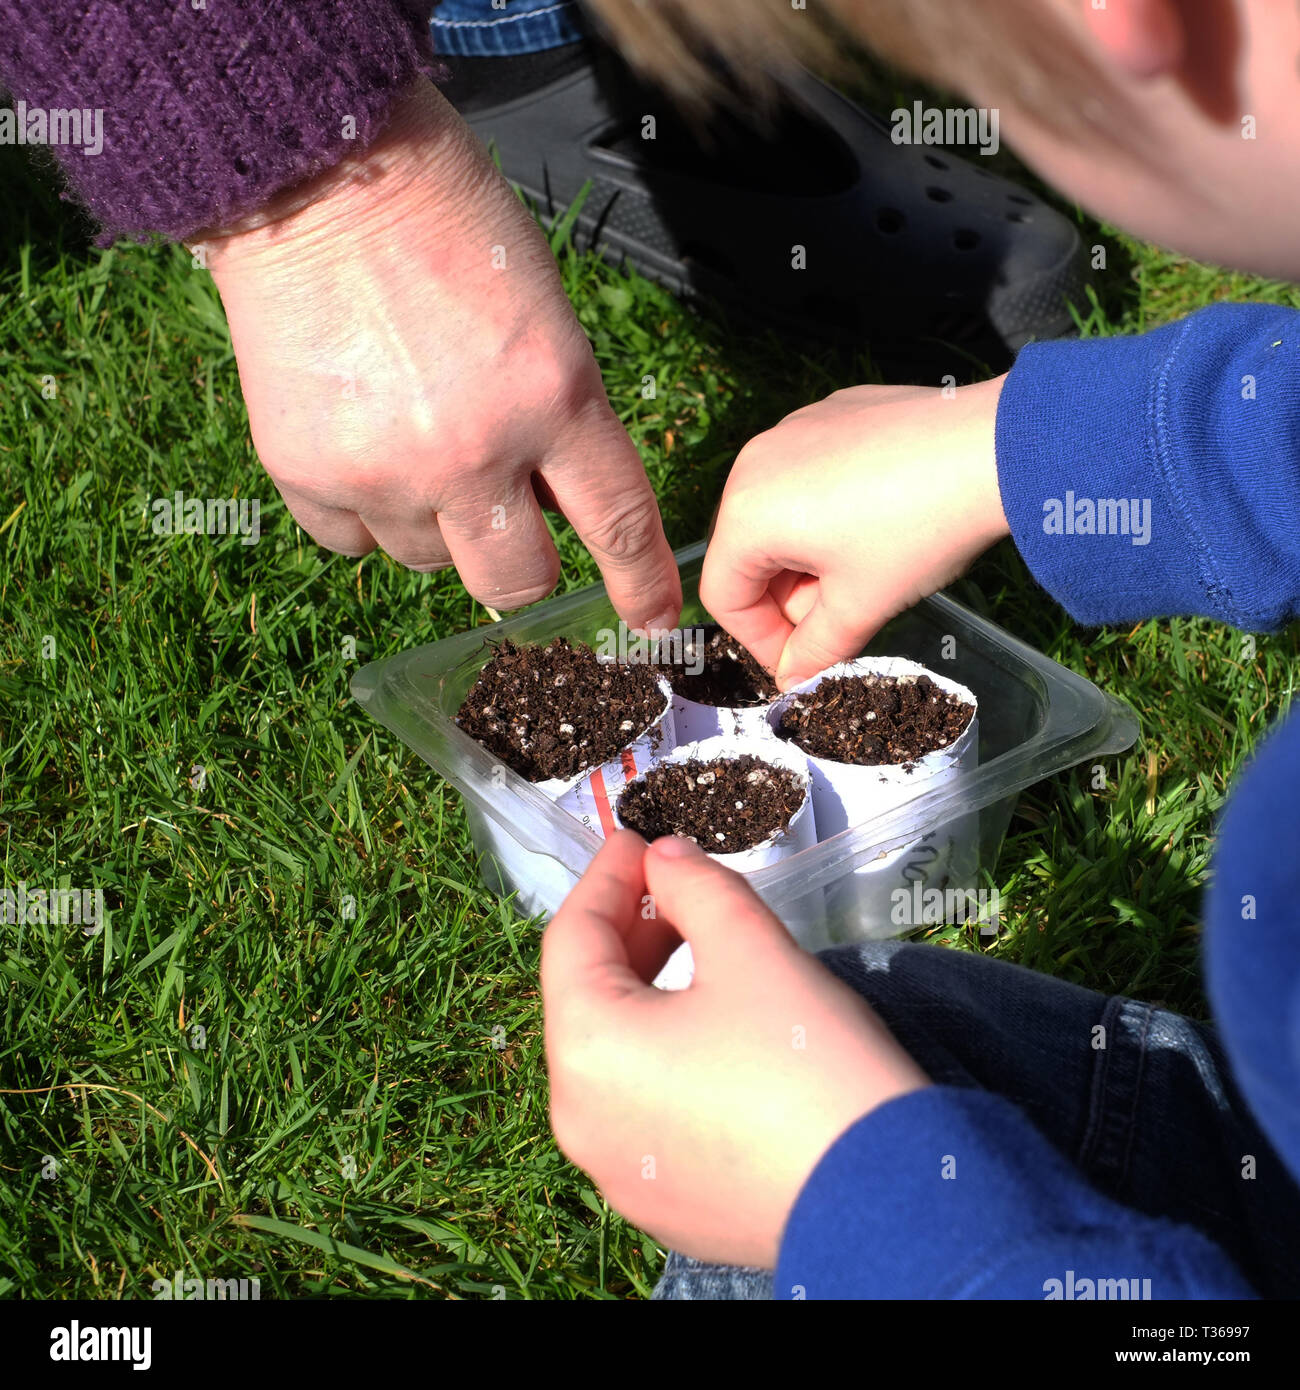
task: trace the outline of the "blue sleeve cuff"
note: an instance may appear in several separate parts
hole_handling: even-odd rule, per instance
[[[1300,902],[1300,861],[1295,842],[1295,798],[1300,779],[1300,714],[1292,714],[1265,741],[1235,787],[1218,830],[1211,881],[1206,904],[1206,964],[1212,1008],[1238,1084],[1258,1122],[1273,1143],[1295,1181],[1300,1185],[1300,929],[1296,904]]]
[[[774,1296],[779,1299],[924,1299],[1085,1297],[1086,1281],[1139,1279],[1133,1298],[1252,1297],[1252,1293],[1223,1253],[1193,1230],[1136,1214],[1096,1192],[1010,1102],[984,1091],[932,1086],[894,1100],[865,1116],[832,1144],[803,1188],[787,1221],[775,1275]]]
[[[1096,624],[1197,613],[1253,630],[1272,630],[1300,614],[1300,391],[1300,312],[1266,305],[1222,305],[1143,336],[1032,344],[1023,350],[1003,387],[997,419],[997,461],[1002,500],[1015,542],[1038,581],[1079,621]]]

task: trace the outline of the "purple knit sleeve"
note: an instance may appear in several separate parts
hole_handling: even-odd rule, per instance
[[[160,233],[178,240],[251,214],[276,193],[317,173],[370,142],[382,128],[397,97],[418,77],[436,69],[428,29],[433,0],[0,0],[0,81],[14,100],[10,139],[50,145],[73,191],[110,234]],[[0,109],[0,139],[5,137],[5,112]]]

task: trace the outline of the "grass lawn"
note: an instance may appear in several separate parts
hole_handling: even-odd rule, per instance
[[[211,280],[177,247],[98,249],[11,149],[0,168],[0,838],[6,884],[101,889],[110,911],[105,928],[0,926],[0,1295],[148,1298],[154,1278],[259,1278],[262,1296],[641,1297],[651,1292],[663,1252],[612,1213],[549,1137],[537,968],[541,930],[480,891],[458,797],[350,701],[347,681],[361,663],[488,621],[451,573],[416,577],[377,553],[357,564],[322,552],[296,528],[254,459],[224,319]],[[1005,545],[953,590],[964,601],[1138,708],[1145,736],[1095,791],[1084,767],[1024,795],[995,873],[1006,913],[996,954],[1101,990],[1131,993],[1204,1015],[1198,968],[1199,906],[1214,822],[1234,770],[1289,702],[1298,669],[1295,632],[1256,643],[1216,623],[1183,621],[1101,632],[1076,631]],[[701,536],[737,447],[793,407],[861,377],[861,369],[699,317],[657,288],[561,247],[563,277],[658,492],[675,546]],[[1080,306],[1088,334],[1139,332],[1225,296],[1300,304],[1300,293],[1190,264],[1087,226],[1110,255],[1096,304]],[[262,499],[262,541],[153,536],[143,504],[175,492]],[[592,582],[596,569],[569,532],[558,532],[566,589]],[[657,401],[640,399],[645,373],[661,383]],[[954,949],[979,949],[973,938],[948,930]]]

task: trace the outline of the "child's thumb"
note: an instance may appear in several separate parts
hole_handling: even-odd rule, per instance
[[[656,915],[667,919],[692,949],[697,977],[715,964],[740,954],[751,963],[759,954],[797,949],[787,930],[740,874],[719,864],[690,839],[671,837],[654,841],[644,859],[647,890]]]
[[[856,610],[851,620],[839,615],[828,605],[823,582],[823,589],[814,605],[794,628],[787,640],[775,673],[779,689],[787,690],[837,664],[857,657],[870,638],[890,615],[884,614],[877,617],[866,604]]]

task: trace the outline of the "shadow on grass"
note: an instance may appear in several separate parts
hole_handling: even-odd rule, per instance
[[[77,204],[59,194],[66,184],[61,171],[48,150],[0,144],[0,277],[20,270],[25,247],[29,272],[35,279],[70,258],[81,261],[94,255],[95,224]]]

